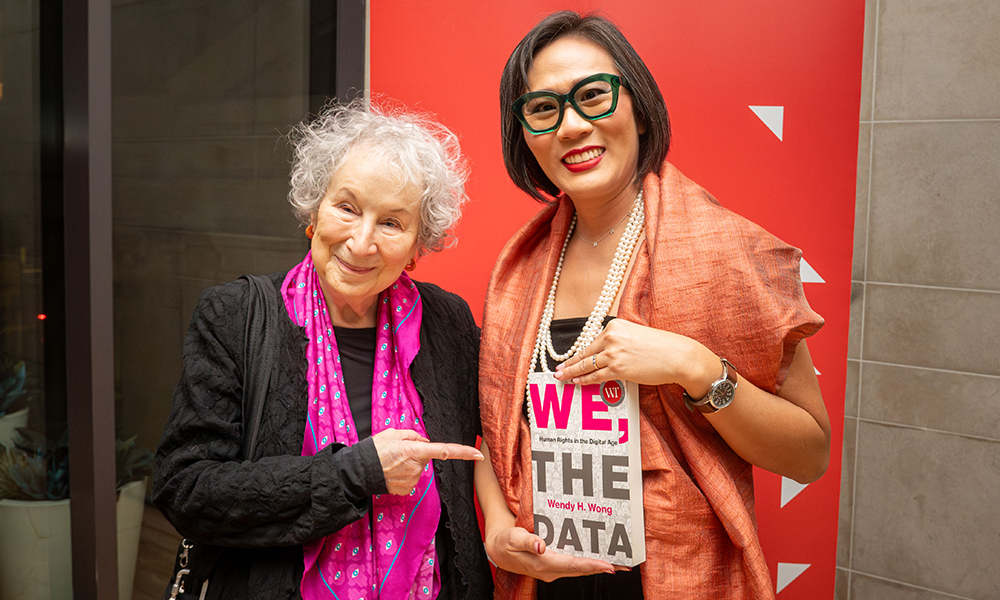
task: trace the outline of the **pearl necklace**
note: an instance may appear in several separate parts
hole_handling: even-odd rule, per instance
[[[608,313],[621,285],[635,246],[643,228],[644,220],[644,204],[641,190],[628,214],[629,222],[618,245],[600,296],[580,335],[567,352],[560,354],[553,349],[550,327],[553,318],[555,295],[566,251],[577,221],[575,213],[565,238],[540,322],[530,366],[529,373],[534,372],[536,365],[540,363],[542,371],[549,372],[546,351],[555,361],[564,361],[591,344],[603,328],[603,322]]]

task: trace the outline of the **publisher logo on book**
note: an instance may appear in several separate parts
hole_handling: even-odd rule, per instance
[[[617,407],[624,401],[625,397],[623,385],[621,381],[617,380],[610,380],[601,384],[600,392],[603,402],[610,407]]]

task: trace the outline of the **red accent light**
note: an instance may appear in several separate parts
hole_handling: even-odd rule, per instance
[[[43,312],[42,314],[38,314],[37,317],[38,320],[45,320],[46,318],[46,316]]]

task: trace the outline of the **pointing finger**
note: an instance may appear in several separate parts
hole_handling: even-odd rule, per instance
[[[484,458],[482,453],[477,449],[471,446],[467,446],[453,443],[425,443],[417,446],[415,450],[415,455],[423,460],[429,460],[433,459],[442,460],[481,460]]]

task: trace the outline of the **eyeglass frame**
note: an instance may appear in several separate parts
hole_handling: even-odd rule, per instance
[[[567,101],[579,116],[588,121],[596,121],[611,116],[616,111],[620,87],[624,86],[628,89],[626,82],[619,76],[606,73],[597,73],[584,78],[578,82],[565,94],[558,94],[548,91],[529,92],[519,97],[511,106],[512,111],[525,130],[534,135],[539,135],[552,132],[559,128],[565,115],[565,106]],[[612,86],[612,103],[610,108],[604,113],[594,116],[586,116],[573,97],[581,87],[595,81],[604,81]],[[560,113],[553,127],[542,130],[536,130],[529,125],[523,113],[523,107],[528,101],[540,97],[550,97],[557,101]]]

